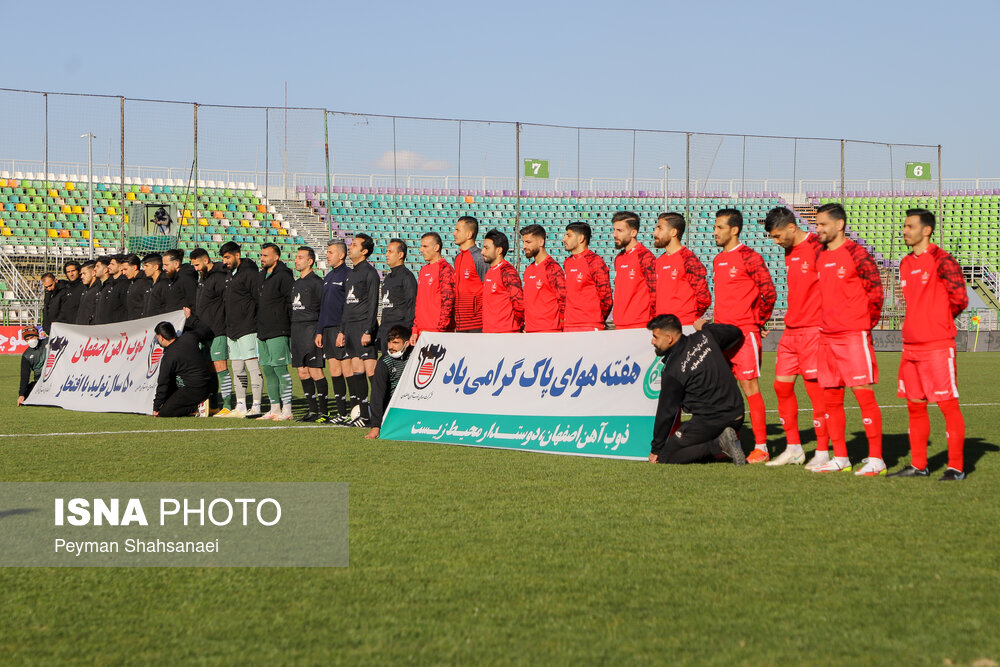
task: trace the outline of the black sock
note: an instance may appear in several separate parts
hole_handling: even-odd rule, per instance
[[[371,422],[371,415],[370,404],[366,398],[361,401],[360,407],[361,415],[366,421]]]
[[[307,378],[301,379],[300,380],[308,405],[308,412],[312,414],[317,414],[317,409],[315,391],[315,384],[313,379],[311,377]]]
[[[362,401],[366,401],[368,396],[368,391],[367,376],[364,373],[351,375],[348,380],[351,392],[352,406],[359,405]]]
[[[319,379],[314,379],[315,389],[314,393],[317,404],[317,413],[323,415],[328,414],[328,383],[325,376]]]
[[[346,396],[347,394],[347,383],[344,376],[341,375],[330,378],[333,385],[335,403],[338,414],[343,415],[347,414]]]

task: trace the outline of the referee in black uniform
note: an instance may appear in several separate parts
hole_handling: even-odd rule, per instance
[[[323,280],[313,271],[316,259],[315,251],[310,247],[298,247],[294,260],[294,266],[299,275],[292,285],[291,296],[291,334],[290,339],[291,365],[296,368],[308,406],[308,413],[297,421],[324,423],[328,421],[328,384],[323,371],[324,365],[324,351],[315,344],[316,333],[323,296]]]
[[[345,286],[346,292],[342,323],[336,346],[346,348],[346,358],[350,360],[350,371],[345,367],[345,377],[351,396],[352,411],[355,406],[360,409],[360,415],[348,423],[353,426],[365,427],[369,425],[368,412],[368,378],[374,373],[377,356],[375,341],[377,330],[377,313],[380,283],[378,273],[368,260],[374,249],[374,241],[368,234],[357,233],[348,249],[348,255],[354,266],[348,274]]]
[[[405,265],[408,247],[403,240],[394,238],[389,241],[385,255],[386,262],[390,270],[383,280],[381,290],[381,320],[379,326],[379,343],[382,355],[387,353],[388,332],[396,326],[412,329],[414,320],[417,288],[417,280],[413,274]]]
[[[742,343],[743,334],[737,327],[723,324],[707,324],[691,335],[683,335],[680,320],[670,313],[652,318],[647,327],[652,333],[652,343],[663,364],[660,390],[649,459],[653,463],[689,463],[707,461],[724,454],[736,465],[743,465],[747,462],[739,440],[739,432],[744,420],[744,404],[742,395],[723,352]],[[680,413],[682,408],[693,415],[691,419],[681,424]]]

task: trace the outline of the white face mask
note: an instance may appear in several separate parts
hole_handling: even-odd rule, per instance
[[[403,355],[405,351],[405,347],[403,350],[400,350],[396,352],[389,351],[388,354],[391,358],[398,359],[402,358]]]
[[[36,338],[31,338],[25,342],[29,348],[35,348],[39,345],[39,340]]]

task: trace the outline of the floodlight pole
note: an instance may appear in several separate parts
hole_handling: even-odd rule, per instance
[[[89,243],[89,259],[94,260],[94,231],[93,208],[93,139],[97,137],[93,133],[89,132],[80,136],[88,139],[88,207],[89,229],[88,237]]]

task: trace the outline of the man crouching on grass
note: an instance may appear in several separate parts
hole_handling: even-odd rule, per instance
[[[386,338],[387,352],[377,361],[374,372],[371,378],[371,397],[370,408],[372,428],[364,438],[368,439],[378,439],[384,414],[387,406],[403,372],[412,350],[409,342],[412,334],[411,328],[401,325],[391,327]]]
[[[743,335],[739,328],[730,325],[694,323],[697,331],[689,335],[683,335],[680,320],[672,314],[662,314],[653,318],[646,327],[652,332],[652,343],[657,355],[663,357],[661,383],[649,460],[653,463],[670,463],[679,464],[707,461],[727,456],[735,465],[743,465],[747,462],[739,440],[739,432],[744,420],[744,405],[742,394],[722,352],[743,343]],[[690,420],[682,424],[680,418],[682,407],[693,415]]]
[[[179,336],[171,323],[165,321],[157,324],[154,330],[158,342],[163,349],[163,355],[160,363],[157,389],[153,403],[153,416],[158,417],[180,417],[196,415],[199,405],[217,390],[216,377],[206,362],[199,344],[212,338],[211,330],[203,324],[197,322],[195,327]]]

